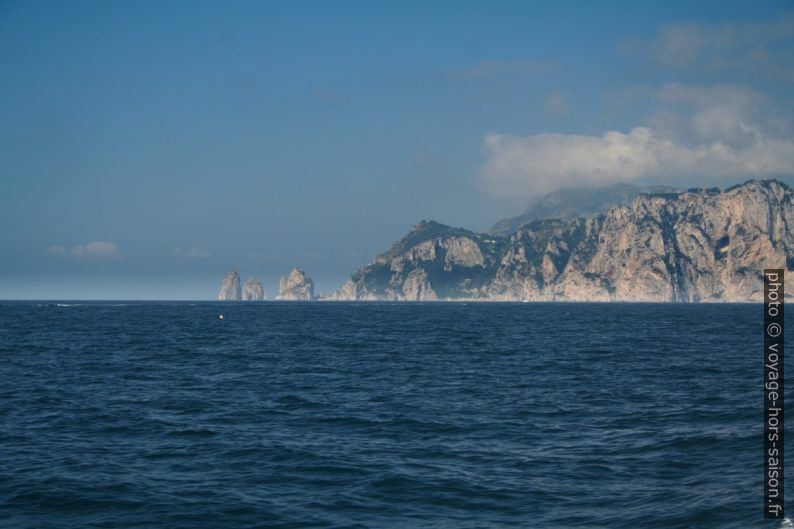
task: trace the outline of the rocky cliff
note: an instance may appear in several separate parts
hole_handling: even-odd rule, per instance
[[[256,278],[252,277],[246,280],[246,282],[243,288],[242,297],[243,301],[262,301],[266,298],[262,284]]]
[[[237,301],[241,300],[241,296],[240,277],[238,271],[230,271],[225,277],[222,283],[217,299],[223,301]]]
[[[506,241],[502,238],[497,238],[443,225],[432,221],[422,221],[388,251],[376,257],[372,263],[353,274],[331,298],[338,300],[362,300],[427,301],[452,298],[470,298],[487,297],[481,293],[496,272]]]
[[[537,220],[523,225],[507,237],[480,234],[424,220],[389,250],[351,276],[332,298],[339,300],[417,300],[454,299],[499,300],[699,301],[761,301],[763,292],[762,268],[794,268],[794,192],[786,185],[773,180],[752,181],[723,191],[716,189],[694,189],[684,192],[638,194],[629,204],[613,206],[603,214],[590,218]]]
[[[290,273],[288,277],[281,277],[279,284],[279,292],[276,298],[277,300],[300,301],[309,301],[315,299],[313,282],[310,277],[298,268],[294,268]]]

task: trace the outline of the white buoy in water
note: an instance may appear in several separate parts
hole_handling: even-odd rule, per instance
[[[223,320],[224,318],[223,314],[220,314],[219,317],[219,319]]]

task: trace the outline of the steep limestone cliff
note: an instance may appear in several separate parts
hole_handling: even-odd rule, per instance
[[[717,189],[695,189],[684,192],[639,194],[627,205],[618,205],[593,218],[537,220],[523,225],[508,237],[478,234],[424,220],[389,250],[351,276],[332,298],[342,300],[426,300],[435,299],[654,301],[761,301],[763,289],[762,268],[786,268],[794,265],[794,191],[775,180],[750,181],[721,192]]]
[[[294,268],[290,273],[288,277],[283,277],[280,279],[279,292],[276,298],[278,300],[297,301],[309,301],[314,299],[314,284],[310,277],[298,268]]]
[[[238,271],[230,271],[225,277],[220,288],[217,299],[223,301],[241,301],[241,296],[240,277]]]
[[[261,301],[266,298],[262,284],[256,278],[252,277],[246,280],[241,297],[245,301]]]
[[[432,221],[422,221],[388,251],[376,257],[373,262],[355,273],[330,299],[341,300],[373,300],[418,301],[465,297],[470,298],[486,297],[483,288],[496,270],[505,240],[443,225]]]

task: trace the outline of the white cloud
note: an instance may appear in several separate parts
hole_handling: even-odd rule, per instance
[[[174,249],[174,254],[178,256],[193,259],[207,258],[210,254],[206,249],[195,246],[192,246],[187,249],[177,248]]]
[[[670,84],[655,93],[660,108],[645,125],[632,128],[629,132],[607,131],[600,135],[556,134],[542,133],[523,137],[493,133],[485,136],[486,160],[480,175],[480,185],[487,192],[508,195],[534,195],[568,187],[604,185],[647,178],[661,179],[689,175],[703,176],[717,179],[777,176],[794,173],[794,138],[783,134],[786,128],[763,115],[764,99],[762,95],[747,88],[734,86],[698,87]]]
[[[110,258],[114,259],[122,257],[117,245],[113,243],[101,241],[93,241],[85,244],[78,245],[68,248],[62,245],[53,245],[48,248],[48,252],[53,255],[63,256],[70,255],[77,258]]]
[[[658,112],[650,117],[649,122],[654,128],[662,130],[666,129],[680,137],[684,141],[698,141],[723,142],[737,148],[753,143],[759,136],[774,135],[784,132],[771,120],[767,111],[768,101],[763,94],[747,87],[734,85],[719,85],[708,87],[692,86],[675,83],[669,83],[655,93],[660,106]]]
[[[78,245],[71,248],[71,254],[79,258],[117,258],[121,257],[118,246],[113,243],[101,241],[93,241],[82,245]]]

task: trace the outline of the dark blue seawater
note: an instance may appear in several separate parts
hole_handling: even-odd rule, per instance
[[[551,304],[140,303],[0,303],[0,528],[631,528],[742,528],[782,526],[762,519],[762,306],[756,305]]]

